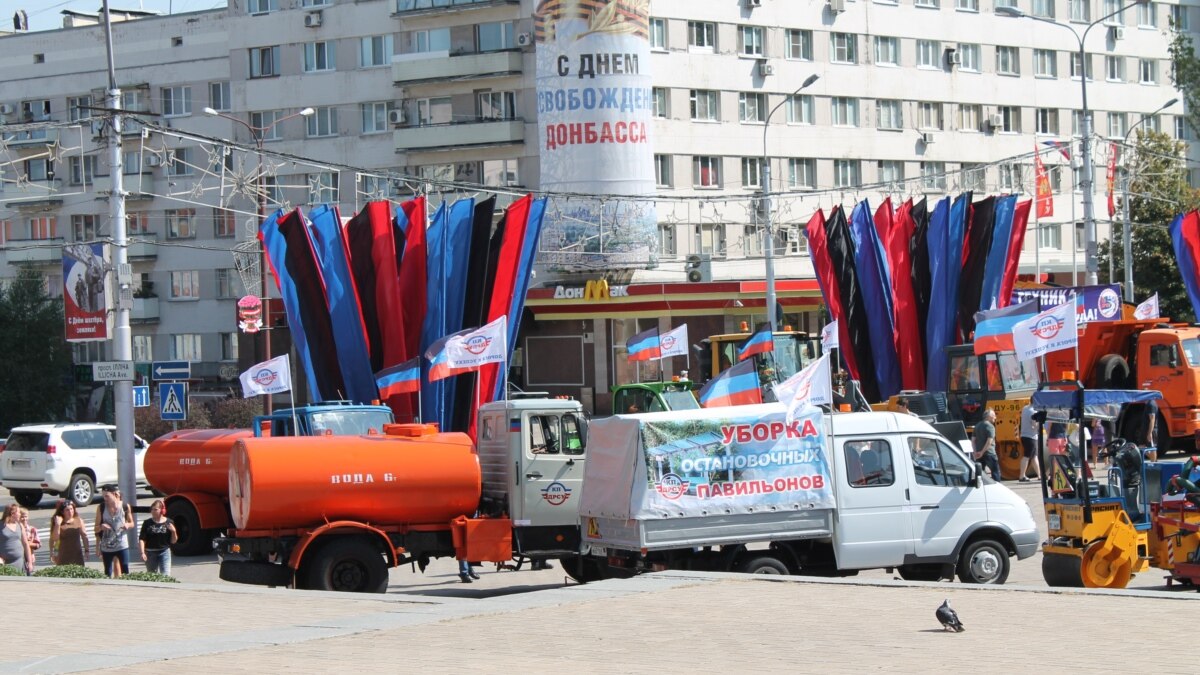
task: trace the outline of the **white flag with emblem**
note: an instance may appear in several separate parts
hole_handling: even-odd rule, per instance
[[[1157,292],[1149,298],[1138,305],[1134,312],[1134,318],[1139,319],[1146,319],[1159,318],[1160,316],[1158,293]]]
[[[1049,352],[1074,347],[1078,342],[1076,303],[1073,299],[1013,325],[1012,331],[1015,350],[1018,360],[1028,360]]]
[[[776,399],[788,406],[786,419],[789,423],[808,406],[833,403],[830,383],[829,355],[828,352],[791,377],[775,386]]]
[[[660,336],[660,358],[665,358],[675,356],[686,356],[688,353],[688,340],[687,325],[684,324]]]
[[[280,393],[291,390],[289,355],[283,355],[255,365],[240,375],[244,398],[248,398],[256,395]]]
[[[507,321],[504,315],[497,319],[471,332],[453,337],[446,343],[447,365],[451,368],[476,368],[485,364],[504,362],[507,357],[505,346],[507,339]]]
[[[838,324],[837,320],[834,320],[824,326],[821,332],[821,345],[823,350],[827,351],[833,349],[839,348]]]

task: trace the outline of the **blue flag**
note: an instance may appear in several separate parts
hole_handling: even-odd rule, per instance
[[[898,358],[895,349],[894,328],[890,279],[886,269],[887,261],[872,219],[869,203],[864,199],[856,204],[851,214],[850,231],[855,247],[855,265],[865,309],[873,324],[869,334],[876,378],[881,399],[886,399],[902,389]]]
[[[947,264],[947,240],[949,236],[950,197],[938,201],[930,215],[926,241],[929,260],[930,295],[926,327],[926,388],[932,392],[945,391],[948,364],[944,352],[946,344],[944,329],[948,321],[953,323],[956,305],[951,304],[949,289],[945,286],[945,273],[944,268]],[[960,257],[955,257],[952,266],[957,267]]]

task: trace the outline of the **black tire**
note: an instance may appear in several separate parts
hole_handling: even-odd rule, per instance
[[[1010,571],[1010,560],[1006,547],[997,541],[989,539],[979,539],[968,544],[962,552],[957,570],[959,578],[963,583],[994,585],[1001,585],[1005,582]]]
[[[93,502],[95,495],[95,484],[93,479],[88,475],[81,473],[72,475],[65,496],[73,502],[77,509],[82,509],[88,506]]]
[[[211,552],[213,538],[210,532],[202,529],[197,511],[192,504],[184,499],[177,499],[169,504],[167,508],[167,515],[174,523],[178,537],[176,543],[172,545],[172,553],[179,556],[194,556],[201,555]]]
[[[363,537],[336,537],[307,556],[299,574],[303,588],[313,590],[372,593],[385,593],[389,579],[388,568],[381,552]]]
[[[1094,381],[1098,389],[1129,389],[1131,382],[1131,370],[1125,358],[1117,354],[1108,354],[1099,359],[1094,369]]]
[[[292,581],[292,571],[284,565],[273,563],[233,560],[221,561],[219,572],[220,579],[229,582],[263,586],[284,587],[290,585]]]
[[[782,575],[788,575],[790,572],[785,564],[779,559],[770,555],[756,555],[745,559],[737,565],[737,572],[749,574]]]
[[[1084,587],[1081,568],[1081,559],[1077,556],[1049,553],[1043,553],[1042,564],[1042,572],[1044,581],[1051,587],[1076,588]]]
[[[902,565],[897,570],[901,578],[907,581],[919,581],[936,582],[942,580],[942,570],[943,566],[939,564],[913,564],[911,565]]]
[[[1156,416],[1154,438],[1155,447],[1158,454],[1158,459],[1163,459],[1172,449],[1174,441],[1170,434],[1170,430],[1161,412],[1157,412]]]
[[[582,583],[587,583],[599,581],[609,578],[607,564],[589,557],[583,558],[581,571],[580,564],[580,556],[566,556],[559,559],[560,564],[567,575],[577,582]]]
[[[36,490],[19,490],[11,493],[15,501],[21,506],[28,508],[34,508],[39,504],[43,496],[43,492]]]

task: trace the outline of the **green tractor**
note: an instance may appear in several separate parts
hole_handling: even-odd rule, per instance
[[[611,388],[613,407],[612,414],[630,414],[642,412],[655,412],[671,410],[685,410],[701,408],[694,392],[699,389],[699,385],[689,380],[680,379],[671,381],[635,383],[631,384],[615,385]]]

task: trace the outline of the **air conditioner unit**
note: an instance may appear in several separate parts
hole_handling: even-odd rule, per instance
[[[744,5],[750,8],[761,7],[763,0],[744,0]]]
[[[156,155],[150,155],[146,158],[145,162],[147,166],[156,167],[162,164],[162,160],[161,156]]]
[[[0,104],[0,114],[8,115],[14,113],[14,107],[10,104],[4,103],[6,104]]]
[[[516,42],[518,47],[526,48],[533,45],[533,37],[531,33],[523,32],[516,35]]]
[[[758,71],[760,75],[764,77],[774,75],[775,70],[773,65],[765,61],[760,61],[758,64]]]
[[[323,20],[322,12],[315,11],[314,12],[310,12],[305,15],[304,22],[305,27],[313,28],[322,26]]]
[[[1110,39],[1114,41],[1119,41],[1124,39],[1124,26],[1109,26],[1108,31]]]
[[[922,132],[921,137],[922,143],[925,145],[929,145],[935,143],[935,135],[930,132]]]
[[[948,65],[953,66],[961,65],[961,57],[957,49],[951,48],[945,50],[945,60]]]
[[[388,120],[390,124],[397,125],[406,124],[406,111],[402,108],[388,110]]]
[[[845,11],[845,0],[828,0],[828,5],[831,12],[836,13],[840,13]]]
[[[990,114],[987,120],[987,124],[993,129],[1000,129],[1003,125],[1004,121],[1003,119],[1003,115],[999,114]]]

